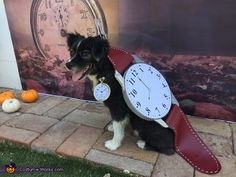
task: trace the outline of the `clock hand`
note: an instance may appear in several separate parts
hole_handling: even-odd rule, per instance
[[[60,14],[59,17],[60,18],[62,25],[63,28],[64,26],[62,18],[63,20],[63,14],[62,16],[60,9],[59,12]]]
[[[101,92],[103,93],[106,89],[103,89]]]
[[[149,87],[138,77],[138,78],[142,83],[148,90],[149,95],[148,99],[150,100],[150,91],[151,91]]]
[[[138,78],[147,89],[149,90],[149,87],[139,78]]]

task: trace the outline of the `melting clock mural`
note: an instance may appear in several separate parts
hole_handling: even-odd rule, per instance
[[[72,0],[68,1],[62,0],[54,0],[56,1],[48,0],[34,0],[32,4],[30,17],[31,19],[31,27],[34,41],[37,48],[40,52],[44,58],[56,58],[60,60],[64,60],[69,58],[68,51],[65,39],[66,31],[75,32],[75,31],[83,35],[88,36],[94,36],[98,34],[95,23],[95,19],[101,20],[104,27],[106,30],[106,23],[102,9],[97,1],[85,0]]]
[[[112,46],[122,47],[138,55],[161,71],[165,76],[172,90],[186,113],[197,116],[236,121],[236,51],[236,29],[235,12],[236,2],[223,2],[219,0],[213,1],[194,0],[190,1],[181,0],[177,3],[173,0],[108,0],[4,0],[4,2],[22,84],[23,89],[34,88],[41,92],[84,99],[93,99],[92,84],[87,80],[73,82],[71,74],[64,67],[65,62],[69,57],[66,43],[65,32],[77,32],[87,36],[94,36],[99,33],[95,21],[99,20]]]
[[[87,90],[86,87],[91,87],[91,84],[87,80],[75,82],[71,79],[71,73],[66,70],[65,63],[69,58],[69,54],[66,41],[66,32],[76,32],[86,36],[94,36],[98,35],[98,30],[95,21],[99,21],[103,29],[107,34],[107,27],[104,13],[98,1],[96,0],[25,0],[21,1],[5,1],[6,9],[9,14],[9,21],[13,20],[14,22],[12,29],[17,33],[24,33],[24,36],[16,36],[16,40],[13,34],[13,41],[17,41],[14,46],[23,89],[34,88],[41,92],[61,95],[82,98],[92,99],[91,95],[86,93]],[[17,13],[21,14],[24,19],[19,24],[15,18],[19,15],[11,12],[16,10],[11,7],[17,7]],[[17,23],[17,28],[13,28],[15,23]]]

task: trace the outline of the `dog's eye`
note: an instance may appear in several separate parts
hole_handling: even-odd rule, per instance
[[[85,59],[90,59],[91,57],[91,52],[88,50],[84,50],[80,52],[80,56]]]
[[[80,54],[81,56],[85,56],[90,55],[90,51],[88,50],[83,50],[85,51],[81,51]]]

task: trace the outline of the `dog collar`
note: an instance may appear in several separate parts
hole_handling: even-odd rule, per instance
[[[177,105],[173,105],[170,111],[166,120],[167,126],[174,131],[175,135],[175,149],[178,154],[184,159],[194,168],[199,171],[203,173],[210,174],[215,174],[219,172],[221,168],[221,166],[218,160],[197,134],[189,122],[186,116],[183,112]],[[108,56],[109,59],[116,71],[122,74],[128,67],[130,65],[134,62],[134,57],[128,52],[122,49],[116,48],[110,48]]]

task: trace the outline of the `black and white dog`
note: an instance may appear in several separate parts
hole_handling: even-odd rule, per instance
[[[115,71],[113,67],[108,58],[109,45],[108,41],[104,39],[99,36],[95,37],[90,37],[86,38],[78,34],[68,33],[67,37],[67,41],[71,57],[71,59],[66,63],[66,67],[70,70],[72,70],[75,78],[80,79],[87,77],[92,81],[94,87],[99,83],[99,79],[103,77],[106,79],[103,82],[109,85],[111,89],[111,95],[104,103],[110,110],[113,122],[108,128],[109,131],[113,131],[115,136],[110,140],[106,141],[105,147],[111,150],[115,150],[120,147],[123,139],[125,135],[125,127],[130,120],[131,125],[135,133],[142,139],[137,142],[137,144],[140,148],[145,149],[153,150],[170,155],[174,153],[174,134],[172,130],[168,128],[163,128],[157,123],[153,121],[147,121],[136,116],[127,106],[124,100],[121,87],[114,75]]]

